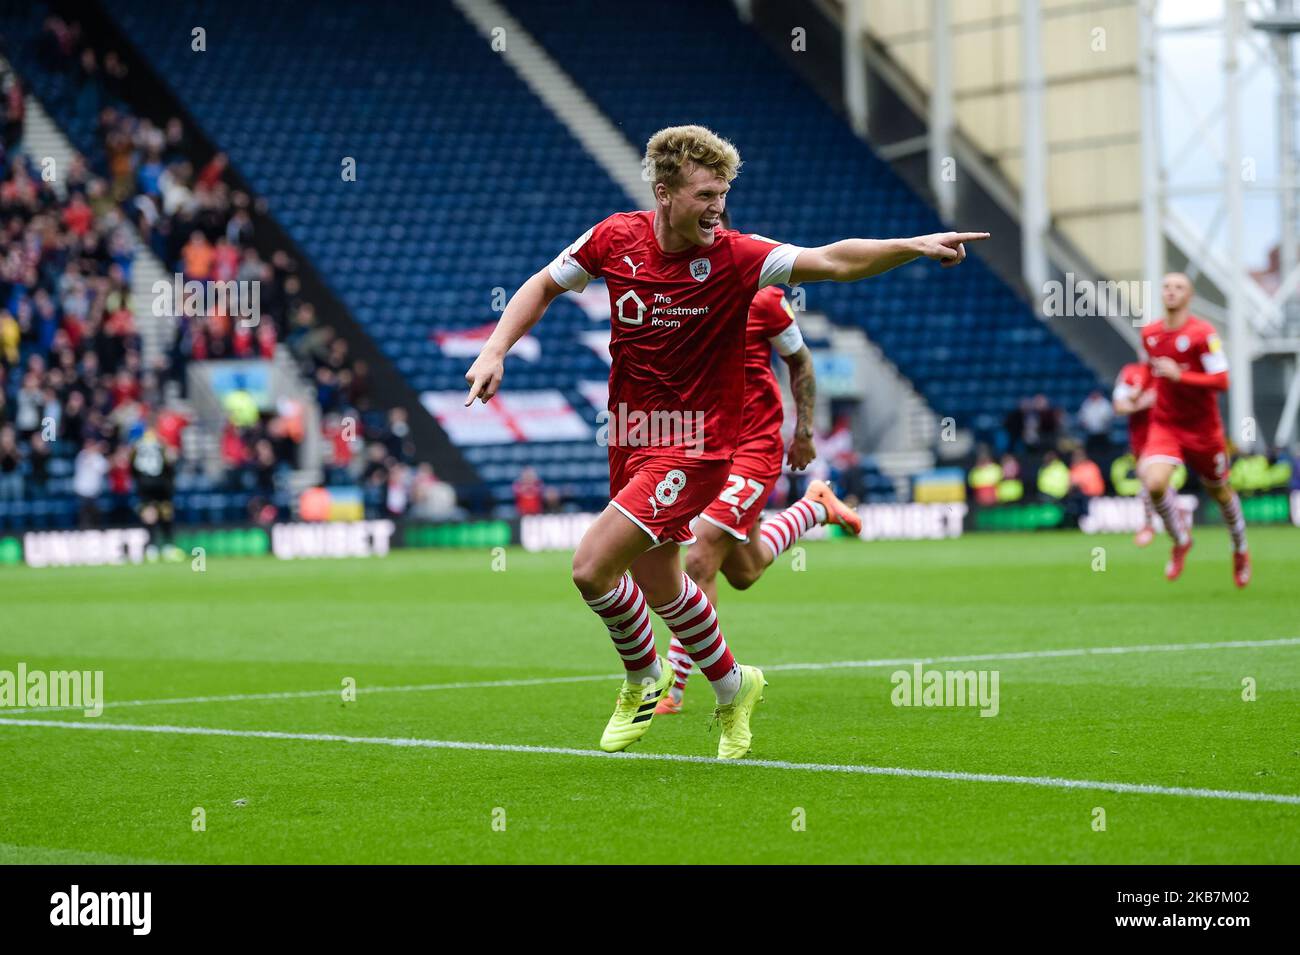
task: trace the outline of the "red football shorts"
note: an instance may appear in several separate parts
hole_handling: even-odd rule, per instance
[[[609,447],[611,504],[646,532],[656,544],[671,541],[687,545],[696,539],[689,525],[709,504],[725,485],[730,464],[726,459],[697,459],[676,454],[667,456],[661,448],[629,449]]]
[[[1226,443],[1222,431],[1195,432],[1152,421],[1149,427],[1142,453],[1142,460],[1158,460],[1170,463],[1183,463],[1198,474],[1205,484],[1218,486],[1228,479],[1229,465]]]
[[[1139,427],[1135,427],[1130,423],[1129,435],[1130,443],[1130,447],[1134,455],[1135,459],[1140,459],[1144,453],[1144,449],[1149,431],[1149,423],[1146,423]]]
[[[781,474],[784,450],[779,434],[744,442],[733,457],[726,485],[700,516],[704,520],[720,528],[740,541],[746,540],[756,523]]]

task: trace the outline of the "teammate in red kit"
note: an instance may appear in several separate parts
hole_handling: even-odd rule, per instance
[[[855,536],[861,531],[861,519],[840,501],[824,481],[812,481],[804,498],[759,527],[760,515],[780,476],[784,458],[793,470],[803,470],[815,457],[812,422],[815,399],[815,378],[812,356],[803,340],[791,305],[778,287],[759,290],[751,303],[746,326],[744,414],[741,434],[725,487],[693,525],[696,538],[686,555],[686,572],[716,608],[718,571],[739,591],[752,586],[779,555],[816,524],[837,523]],[[693,664],[688,650],[673,636],[667,656],[676,676],[670,692],[659,700],[655,713],[678,713]],[[774,348],[788,366],[796,410],[796,420],[788,456],[782,439],[783,405],[780,389],[770,361]],[[723,225],[730,228],[729,216],[723,212]]]
[[[761,670],[734,662],[709,599],[681,569],[678,545],[693,540],[690,523],[725,487],[740,433],[744,392],[744,339],[749,303],[759,289],[779,283],[862,280],[923,256],[954,266],[965,258],[964,243],[985,238],[986,233],[946,233],[907,239],[850,239],[807,249],[721,228],[720,218],[741,160],[734,146],[701,126],[660,129],[648,142],[643,167],[654,191],[654,210],[613,214],[588,231],[514,293],[488,343],[465,376],[470,385],[466,403],[490,400],[500,386],[507,352],[542,316],[549,304],[565,290],[579,291],[598,275],[606,280],[611,304],[609,443],[611,503],[585,533],[573,558],[573,580],[591,610],[602,618],[627,673],[600,744],[605,751],[621,751],[644,736],[673,672],[657,658],[648,610],[653,608],[685,646],[716,692],[720,758],[740,758],[751,749],[750,719],[765,684]]]
[[[1156,399],[1156,389],[1151,379],[1150,367],[1143,362],[1133,362],[1123,366],[1117,378],[1112,399],[1115,412],[1128,417],[1130,445],[1135,461],[1141,460],[1150,420],[1150,410]],[[1144,507],[1144,523],[1135,536],[1135,543],[1139,548],[1149,545],[1154,536],[1154,511],[1150,496],[1144,485],[1140,485],[1138,495]]]
[[[1233,579],[1238,588],[1249,584],[1251,569],[1241,502],[1228,483],[1229,465],[1225,437],[1217,403],[1218,393],[1228,389],[1228,365],[1219,337],[1210,323],[1189,313],[1193,290],[1191,280],[1183,273],[1168,273],[1161,286],[1166,318],[1141,329],[1157,393],[1143,450],[1140,476],[1175,545],[1164,573],[1171,582],[1179,577],[1192,542],[1190,531],[1176,508],[1174,492],[1169,487],[1171,475],[1180,462],[1195,470],[1220,507],[1233,544]]]

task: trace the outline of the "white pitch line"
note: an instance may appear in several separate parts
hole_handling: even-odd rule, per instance
[[[776,671],[814,669],[901,666],[919,663],[926,664],[1079,657],[1096,655],[1101,656],[1135,653],[1172,652],[1288,646],[1300,645],[1300,637],[1256,640],[1080,648],[1053,650],[1007,652],[922,658],[912,657],[887,660],[847,661],[824,663],[795,663],[774,665],[763,669]]]
[[[499,687],[512,687],[612,680],[617,680],[617,676],[607,674],[546,678],[535,678],[405,685],[358,687],[358,697],[371,693],[410,692]],[[105,702],[104,707],[134,707],[156,705],[170,705],[291,699],[340,696],[340,689],[292,691],[272,691],[259,693],[134,700]],[[9,715],[32,712],[54,712],[86,709],[78,706],[60,706],[56,707],[30,707],[1,710]]]
[[[983,654],[761,665],[764,672],[801,671],[816,671],[906,666],[914,664],[958,663],[1007,660],[1045,659],[1142,653],[1279,647],[1300,645],[1300,637],[1258,640],[1079,648],[1052,650],[997,652]],[[535,686],[618,680],[621,675],[607,673],[546,678],[530,678],[403,685],[357,687],[358,696],[375,693],[408,692]],[[103,707],[131,707],[295,699],[339,696],[341,689],[287,691],[104,702]],[[3,712],[12,715],[34,712],[53,712],[82,710],[83,706],[6,708]]]
[[[416,738],[372,737],[165,725],[123,724],[53,720],[0,719],[0,725],[100,731],[110,731],[359,744],[397,747],[544,755],[556,755],[600,759],[653,761],[845,774],[1025,785],[1054,788],[1300,805],[1300,795],[1252,791],[1239,791],[1046,777],[917,769],[848,764],[803,763],[779,760],[731,760],[679,754],[640,753],[611,753],[573,748]]]

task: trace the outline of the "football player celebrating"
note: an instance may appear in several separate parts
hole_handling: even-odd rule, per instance
[[[591,611],[599,616],[624,664],[626,676],[599,745],[607,752],[622,751],[646,734],[656,705],[674,677],[656,654],[649,610],[654,610],[683,644],[716,693],[720,758],[741,758],[751,749],[751,717],[766,684],[759,668],[738,665],[726,643],[710,600],[682,570],[677,545],[693,540],[690,524],[725,488],[740,432],[744,393],[744,340],[749,304],[758,290],[774,284],[865,279],[924,256],[953,267],[965,259],[964,243],[986,238],[986,233],[945,233],[905,239],[846,239],[816,248],[802,248],[723,228],[720,219],[741,160],[734,145],[701,126],[663,128],[649,139],[643,163],[655,197],[653,210],[611,214],[519,287],[465,378],[470,385],[466,403],[491,400],[501,385],[506,354],[563,291],[581,291],[596,276],[606,280],[611,305],[609,461],[612,502],[585,532],[573,557],[572,579]]]
[[[1225,437],[1217,402],[1218,393],[1228,389],[1228,363],[1218,336],[1211,324],[1189,312],[1194,287],[1185,273],[1165,274],[1161,288],[1166,317],[1141,329],[1157,393],[1140,465],[1140,476],[1174,543],[1164,574],[1171,582],[1180,576],[1193,539],[1176,506],[1176,497],[1169,485],[1174,470],[1181,462],[1197,472],[1209,493],[1219,504],[1233,544],[1233,579],[1239,589],[1249,584],[1251,569],[1240,499],[1228,484],[1229,466]]]

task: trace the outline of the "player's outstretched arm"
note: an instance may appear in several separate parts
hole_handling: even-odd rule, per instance
[[[846,239],[820,247],[804,249],[797,257],[790,278],[791,284],[821,281],[851,282],[875,276],[923,256],[938,261],[945,267],[955,266],[965,259],[965,243],[983,240],[990,236],[985,232],[947,232],[902,239]]]
[[[504,372],[504,360],[511,347],[536,324],[554,299],[565,291],[544,268],[527,280],[510,299],[496,327],[465,377],[470,387],[465,406],[471,405],[476,398],[485,403],[492,398],[499,389]]]

